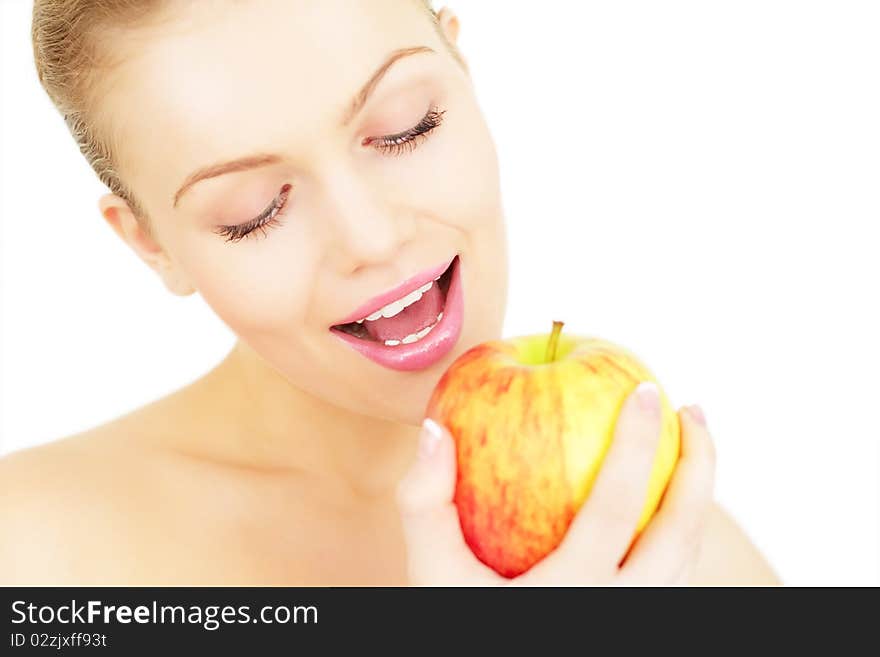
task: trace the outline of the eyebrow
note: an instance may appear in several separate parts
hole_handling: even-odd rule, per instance
[[[189,175],[174,196],[172,206],[176,207],[180,199],[187,190],[200,181],[230,173],[240,172],[281,162],[283,155],[272,153],[259,153],[211,165],[198,169]],[[393,51],[367,81],[353,98],[341,121],[343,127],[348,125],[361,110],[381,80],[394,63],[405,57],[416,54],[436,51],[426,46],[416,46]]]

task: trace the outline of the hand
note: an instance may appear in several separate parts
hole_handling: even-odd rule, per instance
[[[656,386],[642,383],[625,401],[614,430],[614,438],[588,498],[575,517],[560,545],[525,573],[513,579],[506,579],[478,560],[464,541],[453,499],[456,476],[455,446],[449,432],[428,419],[423,427],[416,462],[398,486],[397,495],[407,548],[409,577],[411,585],[520,585],[545,586],[616,585],[685,585],[695,563],[712,498],[715,458],[713,445],[698,407],[681,408],[678,413],[682,430],[681,455],[660,507],[627,555],[646,498],[648,480],[660,434],[660,412]]]

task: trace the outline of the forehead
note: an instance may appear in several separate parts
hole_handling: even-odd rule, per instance
[[[415,2],[404,0],[228,0],[221,2],[171,4],[172,18],[131,40],[131,53],[114,72],[114,81],[104,99],[103,113],[113,125],[122,168],[131,170],[132,175],[147,174],[161,166],[164,176],[183,175],[197,165],[258,150],[278,150],[277,139],[313,135],[336,127],[353,95],[392,50],[431,43],[436,37],[430,23]]]

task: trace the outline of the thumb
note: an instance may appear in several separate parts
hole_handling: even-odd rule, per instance
[[[410,583],[416,585],[484,585],[494,582],[499,576],[478,561],[466,544],[462,535],[456,507],[453,502],[457,471],[454,441],[448,431],[428,417],[422,425],[417,455],[414,463],[398,485],[397,498],[406,545]]]
[[[416,459],[398,486],[397,493],[398,504],[403,515],[417,515],[436,508],[451,504],[454,494],[456,471],[455,445],[448,431],[432,419],[426,418],[423,422],[420,434]]]

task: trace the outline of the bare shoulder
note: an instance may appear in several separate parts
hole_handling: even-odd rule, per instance
[[[328,543],[337,526],[307,535],[318,536],[299,549],[300,527],[317,527],[321,516],[304,502],[307,479],[249,467],[213,448],[235,432],[211,388],[190,385],[88,431],[0,457],[0,585],[250,585],[311,583],[313,566],[327,563],[323,552],[314,545]]]
[[[155,438],[155,426],[167,401],[151,404],[90,430],[0,457],[0,524],[4,529],[0,543],[0,584],[56,584],[99,583],[87,569],[100,562],[100,573],[108,582],[121,577],[138,551],[133,544],[151,523],[156,496],[161,495],[154,482],[160,480],[162,453]]]
[[[778,585],[782,583],[767,561],[728,512],[716,503],[712,510],[707,524],[702,547],[691,583],[695,585]]]

